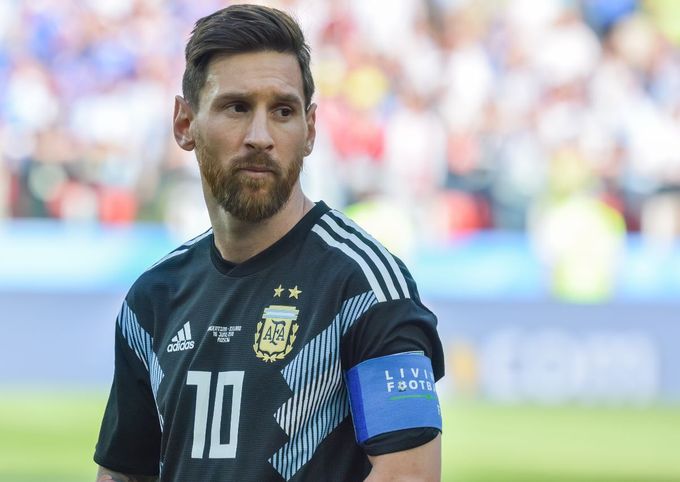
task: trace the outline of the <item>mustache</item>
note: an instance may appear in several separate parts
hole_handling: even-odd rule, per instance
[[[267,152],[255,152],[234,158],[231,167],[232,172],[243,169],[255,169],[268,170],[278,174],[280,173],[280,167],[272,157]]]

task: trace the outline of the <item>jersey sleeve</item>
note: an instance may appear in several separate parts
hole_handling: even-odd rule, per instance
[[[352,327],[343,339],[342,354],[343,370],[347,371],[365,361],[390,355],[415,352],[423,353],[429,360],[435,380],[439,380],[444,374],[444,362],[442,346],[436,328],[437,321],[435,315],[422,305],[418,298],[388,301],[376,304],[363,315]],[[437,428],[424,427],[392,431],[367,439],[362,445],[368,455],[379,455],[404,450],[422,445],[434,439],[440,432]]]
[[[94,458],[95,462],[102,466],[121,473],[153,476],[159,474],[160,443],[161,433],[158,414],[151,386],[151,379],[148,367],[153,365],[155,357],[151,347],[151,337],[139,324],[133,311],[125,302],[117,319],[115,338],[115,361],[114,376],[97,443]]]

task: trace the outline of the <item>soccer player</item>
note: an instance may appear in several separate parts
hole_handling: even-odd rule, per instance
[[[311,153],[315,137],[315,111],[309,49],[296,22],[279,10],[253,5],[234,5],[199,20],[188,43],[182,96],[175,97],[174,134],[179,147],[196,153],[212,228],[168,254],[138,278],[127,295],[116,322],[114,378],[94,457],[99,466],[98,481],[324,481],[439,480],[441,416],[434,383],[443,375],[443,356],[434,315],[421,303],[413,280],[403,264],[350,219],[321,202],[312,203],[301,190],[299,176],[304,157]]]

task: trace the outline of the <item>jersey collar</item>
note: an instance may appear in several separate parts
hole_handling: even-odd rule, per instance
[[[272,265],[295,246],[299,246],[318,219],[331,209],[322,201],[318,201],[315,205],[290,231],[272,245],[256,255],[241,263],[237,264],[224,260],[215,245],[214,234],[210,234],[210,255],[212,263],[218,271],[227,276],[232,277],[243,277],[260,271]]]

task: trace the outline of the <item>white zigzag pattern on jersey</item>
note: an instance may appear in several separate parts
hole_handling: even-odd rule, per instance
[[[275,419],[289,436],[289,440],[268,460],[285,480],[290,480],[304,464],[308,462],[319,445],[349,414],[349,408],[346,389],[342,380],[339,349],[341,338],[361,315],[379,301],[371,290],[345,301],[331,324],[307,344],[301,350],[282,371],[282,375],[294,394],[275,412]]]
[[[124,302],[117,320],[122,334],[130,347],[142,362],[149,373],[149,377],[154,399],[158,413],[161,430],[163,429],[163,419],[158,408],[157,401],[157,396],[159,387],[164,375],[156,355],[153,351],[153,339],[140,325],[135,314],[129,306],[126,300]]]

